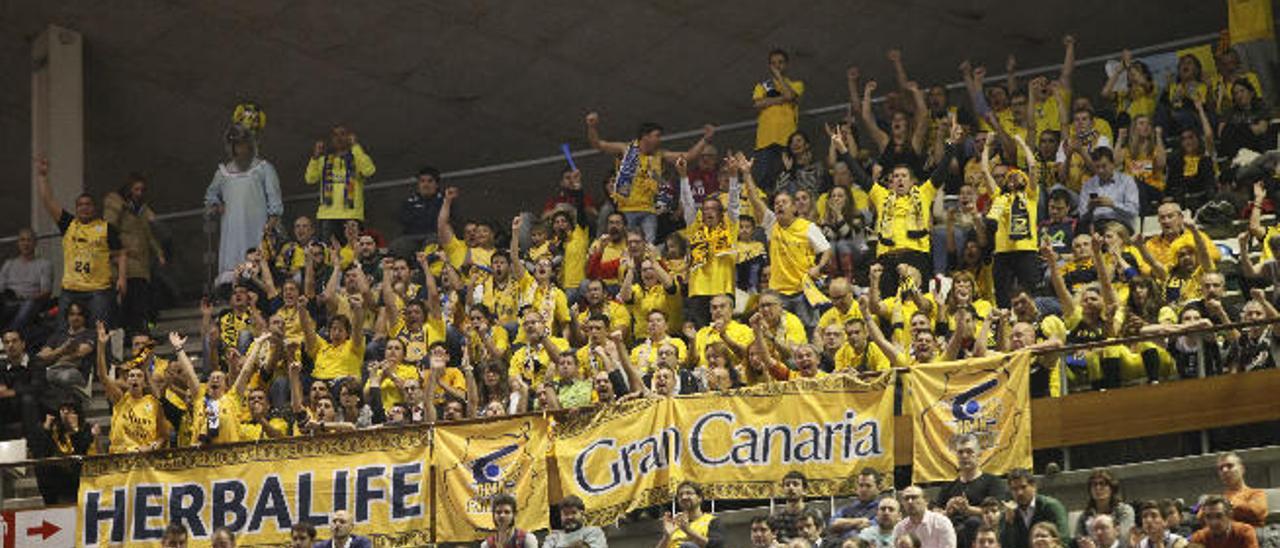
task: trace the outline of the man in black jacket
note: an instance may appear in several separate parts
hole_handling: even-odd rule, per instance
[[[427,165],[418,172],[416,189],[401,205],[399,220],[402,227],[402,235],[391,243],[390,250],[393,255],[412,259],[415,252],[421,250],[427,240],[435,237],[440,208],[443,203],[443,194],[441,190],[441,175],[438,169]]]

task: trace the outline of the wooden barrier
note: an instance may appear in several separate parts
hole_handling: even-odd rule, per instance
[[[1044,398],[1031,400],[1033,449],[1056,448],[1280,420],[1280,369],[1242,373],[1097,392],[1077,393],[1058,398]],[[912,425],[909,416],[895,416],[895,461],[899,466],[912,462]]]

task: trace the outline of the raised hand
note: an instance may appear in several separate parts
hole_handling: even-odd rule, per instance
[[[456,199],[460,195],[460,190],[456,187],[448,187],[445,191],[444,199],[451,201]]]
[[[47,177],[49,173],[49,162],[47,156],[41,155],[36,158],[36,173],[41,177]]]
[[[687,161],[684,155],[679,155],[674,162],[676,167],[678,175],[683,179],[687,177]]]
[[[314,158],[318,158],[324,155],[325,149],[325,144],[323,140],[318,140],[313,144],[312,157]]]
[[[511,229],[513,238],[518,233],[521,228],[523,224],[523,216],[515,216],[511,223]]]
[[[898,48],[894,48],[887,51],[886,58],[891,62],[896,64],[901,62],[901,52]]]
[[[1068,34],[1063,37],[1063,43],[1064,47],[1071,48],[1076,45],[1076,38],[1072,34]]]
[[[184,348],[187,341],[187,337],[182,336],[178,331],[171,331],[169,334],[169,340],[171,345],[175,352],[179,352]]]
[[[869,273],[870,278],[873,284],[877,283],[881,279],[883,272],[884,268],[882,264],[879,263],[875,263],[870,266]]]
[[[973,79],[980,83],[984,81],[986,77],[987,71],[986,66],[978,66],[972,70]]]
[[[710,140],[714,135],[716,131],[716,126],[709,124],[705,124],[702,129],[702,140]]]
[[[864,98],[871,98],[878,87],[877,81],[873,80],[869,80],[864,87]]]
[[[100,345],[110,343],[110,334],[107,332],[105,323],[102,321],[97,321],[96,327],[97,329],[97,340]]]
[[[587,114],[585,118],[585,122],[588,127],[596,127],[599,122],[599,114],[593,111]]]
[[[849,66],[846,72],[847,79],[851,82],[856,82],[860,77],[860,71],[859,67],[855,66]]]
[[[1007,57],[1005,67],[1006,73],[1012,73],[1016,71],[1017,66],[1017,62],[1015,54],[1010,53]]]

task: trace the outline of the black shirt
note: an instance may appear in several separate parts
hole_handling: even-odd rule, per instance
[[[947,501],[956,496],[964,496],[971,506],[980,506],[983,500],[990,496],[1000,500],[1007,500],[1009,496],[1005,480],[987,473],[982,473],[975,479],[966,483],[958,479],[944,486],[935,498],[934,505],[939,508],[945,508]]]

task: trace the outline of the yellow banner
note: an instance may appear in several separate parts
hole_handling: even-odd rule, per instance
[[[236,445],[200,450],[180,450],[86,460],[80,485],[77,546],[158,546],[167,523],[180,522],[191,531],[191,546],[208,546],[210,533],[217,527],[226,526],[237,532],[238,546],[280,545],[288,542],[291,525],[308,520],[318,527],[321,538],[328,538],[328,521],[336,510],[348,511],[356,534],[372,537],[377,545],[416,545],[429,543],[428,506],[430,429],[425,429],[379,430],[316,438],[301,438],[255,445]]]
[[[870,467],[889,474],[893,467],[893,373],[888,373],[868,383],[844,376],[771,384],[720,394],[703,394],[666,399],[637,401],[556,425],[555,457],[564,494],[577,494],[586,502],[588,523],[605,524],[628,511],[670,501],[673,487],[686,479],[703,485],[709,498],[764,498],[777,494],[778,483],[787,472],[798,469],[810,479],[810,494],[822,496],[852,493],[854,470]]]
[[[973,433],[980,444],[979,460],[984,472],[1001,474],[1018,467],[1030,468],[1032,464],[1029,372],[1033,357],[1027,352],[938,364],[914,366],[904,380],[906,410],[913,423],[913,480],[917,482],[947,481],[956,478],[957,463],[952,443],[960,436]]]
[[[494,495],[506,492],[517,500],[517,527],[529,531],[548,528],[549,524],[547,457],[550,449],[547,418],[539,416],[523,416],[502,420],[463,424],[441,424],[435,428],[433,460],[437,475],[436,500],[436,522],[437,542],[463,542],[481,539],[493,532],[493,522],[489,503]]]

